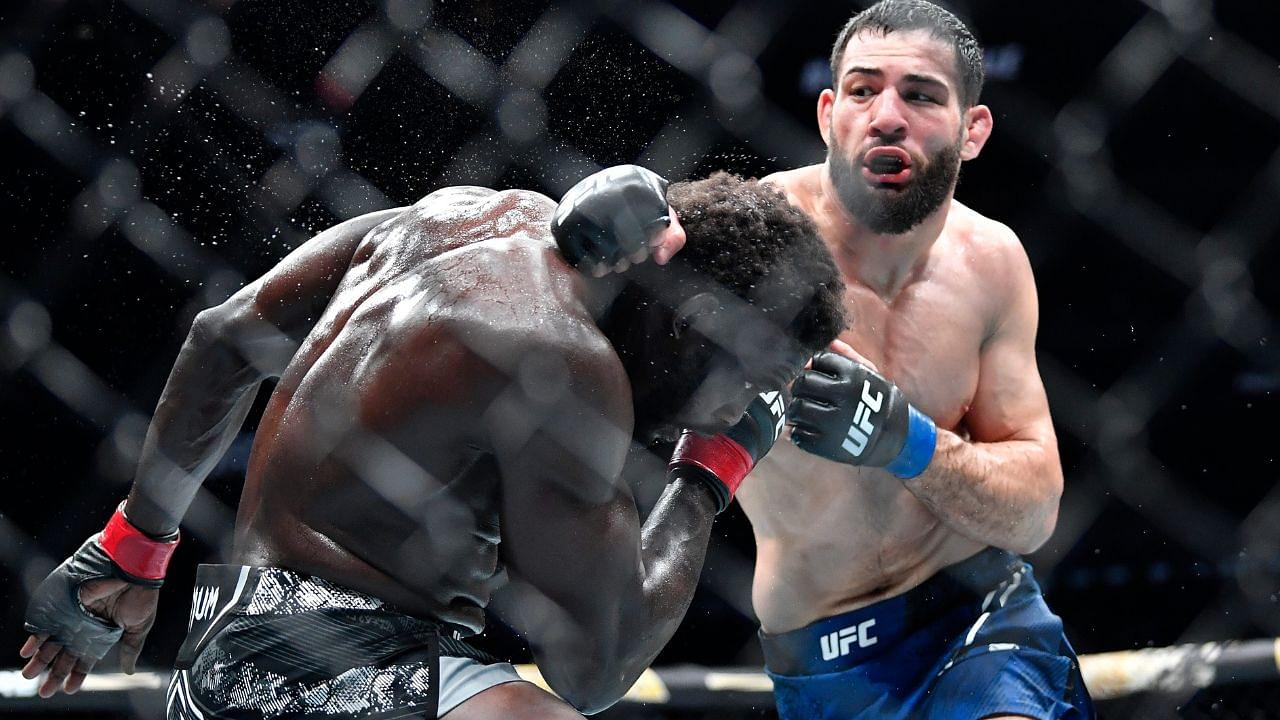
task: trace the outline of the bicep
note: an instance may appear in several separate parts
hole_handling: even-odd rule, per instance
[[[618,673],[619,633],[644,587],[638,512],[629,491],[615,479],[590,468],[549,434],[537,433],[529,439],[539,450],[522,454],[503,465],[502,538],[501,549],[509,580],[499,612],[527,641],[534,660],[552,688],[568,699],[579,695],[575,688],[591,687],[602,676]]]
[[[601,377],[590,383],[579,378],[552,405],[542,405],[513,390],[489,408],[503,487],[502,528],[504,561],[515,578],[537,590],[541,595],[590,627],[590,616],[600,611],[600,595],[617,595],[641,577],[639,515],[632,494],[620,475],[630,441],[629,408],[616,399],[617,383]]]
[[[590,619],[601,610],[600,598],[618,595],[631,580],[637,580],[640,566],[639,519],[635,503],[625,486],[579,470],[577,461],[549,453],[538,453],[525,456],[517,468],[505,468],[502,510],[502,547],[504,560],[513,578],[537,591],[540,596],[586,626],[596,625]],[[534,442],[545,442],[535,435]]]
[[[1025,254],[1020,254],[1014,267],[1006,275],[1011,282],[1002,306],[1002,314],[990,336],[985,340],[980,351],[979,379],[974,399],[964,421],[973,440],[981,442],[998,442],[1008,440],[1028,440],[1047,443],[1054,439],[1046,393],[1039,372],[1035,352],[1038,310],[1034,281]]]

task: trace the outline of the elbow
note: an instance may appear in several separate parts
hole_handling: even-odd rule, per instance
[[[1028,555],[1040,549],[1050,538],[1056,525],[1057,513],[1053,512],[1044,520],[1033,519],[1005,549],[1020,555]]]
[[[576,710],[583,715],[593,715],[604,711],[613,706],[625,694],[625,690],[620,691],[609,689],[597,690],[577,693],[560,696]]]
[[[271,377],[279,377],[287,366],[297,348],[296,344],[276,328],[262,319],[253,306],[252,300],[236,295],[219,305],[202,311],[195,316],[186,341],[186,348],[192,352],[221,358],[236,369],[236,376],[246,382],[254,382]]]
[[[617,668],[598,663],[591,664],[585,663],[563,664],[558,667],[545,665],[540,660],[539,667],[552,690],[561,698],[579,712],[585,715],[591,715],[604,711],[619,701],[629,689],[629,684],[624,681],[624,673]]]
[[[237,349],[234,335],[236,324],[234,313],[227,307],[231,301],[221,305],[206,309],[197,314],[193,320],[181,352],[181,356],[195,360],[207,368],[240,368],[244,363]],[[233,372],[238,376],[240,372]]]
[[[197,347],[208,347],[226,343],[231,335],[237,315],[234,297],[221,304],[201,311],[194,318],[187,337],[187,345]]]
[[[541,675],[555,693],[581,713],[589,715],[603,711],[617,703],[631,688],[657,652],[652,647],[653,634],[638,626],[633,620],[640,614],[627,599],[635,597],[641,591],[627,582],[634,579],[629,577],[618,580],[605,580],[588,603],[567,603],[556,608],[563,614],[556,621],[540,623],[536,630],[526,635]]]
[[[554,645],[533,646],[534,659],[543,677],[554,692],[580,712],[588,715],[600,712],[612,706],[623,697],[646,666],[640,661],[631,659],[623,648],[618,647],[616,635],[610,642],[604,639],[613,633],[602,631],[591,635],[575,633],[573,639],[561,637]]]
[[[1022,555],[1030,554],[1041,548],[1051,537],[1056,527],[1063,485],[1060,472],[1050,474],[1050,480],[1039,496],[1034,499],[1032,506],[1024,515],[1017,537],[1007,549]]]
[[[203,346],[215,344],[224,332],[225,322],[223,313],[219,312],[220,306],[201,310],[194,318],[187,336],[186,344],[190,346]]]

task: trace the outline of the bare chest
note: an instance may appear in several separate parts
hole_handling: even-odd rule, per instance
[[[961,423],[970,406],[978,385],[981,349],[988,323],[983,313],[966,301],[965,294],[947,286],[920,284],[906,288],[893,301],[886,301],[864,286],[850,281],[845,298],[846,312],[851,321],[841,338],[872,363],[881,373],[900,387],[911,402],[932,417],[939,426],[953,430]]]

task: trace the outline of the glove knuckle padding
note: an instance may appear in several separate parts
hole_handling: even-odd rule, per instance
[[[793,397],[797,400],[807,397],[812,396],[816,391],[815,373],[808,371],[803,371],[791,386]]]
[[[908,432],[909,407],[904,396],[896,386],[872,370],[849,358],[831,352],[822,352],[815,356],[811,370],[805,371],[796,384],[796,399],[789,414],[789,421],[805,431],[802,437],[793,436],[795,443],[806,450],[833,460],[854,465],[882,467],[894,460],[901,450]]]
[[[565,258],[571,265],[592,264],[612,264],[647,246],[649,236],[657,224],[668,218],[668,207],[665,197],[667,182],[659,175],[639,166],[628,165],[609,168],[586,178],[569,190],[557,207],[551,224],[552,232]]]
[[[856,363],[847,357],[828,351],[821,351],[814,356],[812,362],[812,369],[824,375],[838,379],[845,379],[853,375],[856,368]]]
[[[119,576],[114,564],[98,544],[95,536],[86,541],[74,554],[51,572],[35,591],[29,604],[25,621],[26,630],[34,634],[48,635],[48,641],[58,643],[77,656],[99,660],[122,637],[123,629],[86,611],[79,601],[79,589],[85,581]]]
[[[828,406],[840,404],[843,398],[848,392],[849,385],[847,380],[833,377],[816,372],[806,372],[797,380],[794,395],[798,398],[807,398]]]
[[[788,421],[794,424],[814,427],[822,422],[824,416],[836,412],[836,409],[826,405],[822,402],[813,400],[807,397],[797,397],[788,409]]]

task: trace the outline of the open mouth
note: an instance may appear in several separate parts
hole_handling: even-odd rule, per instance
[[[910,155],[904,149],[894,146],[881,146],[869,150],[864,156],[862,171],[864,178],[869,182],[876,185],[886,185],[890,186],[903,184],[910,178],[912,167]]]

